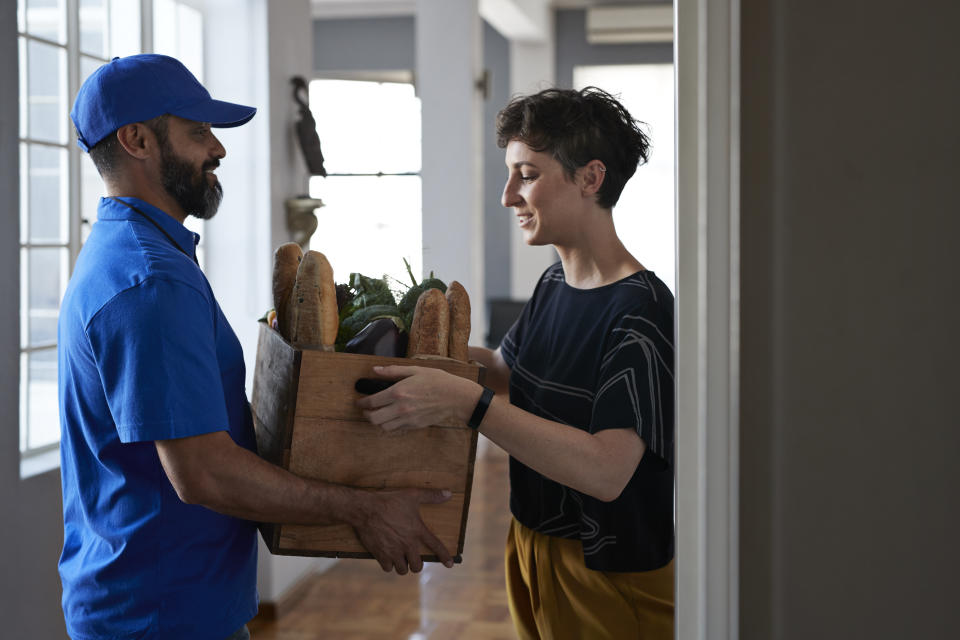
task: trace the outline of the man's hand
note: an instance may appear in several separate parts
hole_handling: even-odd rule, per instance
[[[419,504],[436,504],[448,501],[451,495],[449,491],[421,489],[401,489],[371,492],[367,494],[359,521],[354,524],[355,531],[364,547],[373,554],[386,573],[395,569],[399,575],[406,575],[408,568],[415,573],[420,572],[423,566],[420,549],[424,546],[433,552],[442,563],[448,568],[453,566],[453,559],[444,545],[424,524],[419,513]]]
[[[368,420],[386,430],[420,428],[452,421],[467,422],[483,390],[479,384],[438,369],[424,367],[395,365],[374,367],[374,373],[384,378],[399,381],[386,390],[361,399],[356,403]]]

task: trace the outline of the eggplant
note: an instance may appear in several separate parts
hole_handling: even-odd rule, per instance
[[[403,357],[406,353],[408,335],[400,329],[395,319],[391,317],[381,317],[370,322],[345,345],[344,352],[351,353],[373,355],[389,357]]]

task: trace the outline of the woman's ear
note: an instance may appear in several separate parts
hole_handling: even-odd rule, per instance
[[[150,156],[157,145],[156,137],[150,129],[142,122],[138,122],[125,125],[119,128],[116,133],[118,141],[126,153],[137,159],[146,159]]]
[[[599,191],[605,179],[606,168],[601,161],[594,159],[589,162],[578,170],[580,174],[580,184],[583,196],[595,196]]]

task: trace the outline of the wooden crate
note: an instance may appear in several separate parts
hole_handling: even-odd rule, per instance
[[[373,377],[372,366],[395,364],[434,367],[480,382],[483,367],[447,359],[413,360],[293,348],[280,334],[261,322],[253,390],[252,407],[259,455],[297,475],[349,486],[378,489],[407,487],[449,489],[454,495],[444,504],[421,506],[421,518],[460,563],[470,497],[478,433],[460,422],[414,430],[387,432],[368,422],[354,404],[360,396],[353,387],[358,378]],[[259,528],[271,553],[284,555],[371,558],[349,525],[315,526],[263,522]],[[436,561],[437,557],[424,548],[422,559]]]

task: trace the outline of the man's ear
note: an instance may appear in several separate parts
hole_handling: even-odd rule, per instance
[[[153,153],[157,145],[156,135],[142,122],[138,122],[125,125],[119,128],[116,133],[118,141],[126,153],[135,158],[143,160],[149,158]]]
[[[579,169],[581,191],[584,196],[595,196],[598,192],[604,181],[605,177],[606,168],[601,161],[594,159]]]

